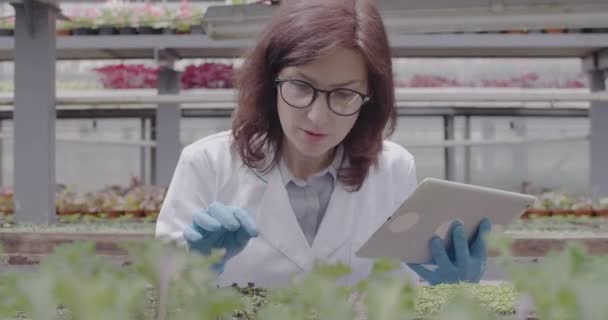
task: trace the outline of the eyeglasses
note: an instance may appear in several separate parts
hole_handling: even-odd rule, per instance
[[[316,88],[307,82],[299,80],[282,80],[276,79],[275,83],[279,88],[280,94],[283,100],[289,105],[295,108],[305,108],[310,106],[315,100],[319,92],[326,94],[326,100],[330,110],[336,114],[342,116],[348,116],[356,114],[360,110],[362,106],[370,100],[371,96],[365,95],[354,90],[343,88],[339,88],[331,90],[324,90]]]

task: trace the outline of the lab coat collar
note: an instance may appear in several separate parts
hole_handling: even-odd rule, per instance
[[[320,177],[325,175],[329,173],[335,182],[337,178],[338,171],[342,163],[344,152],[342,145],[338,145],[336,148],[333,160],[331,164],[327,167],[312,175],[312,177]],[[292,181],[298,185],[302,186],[307,184],[307,182],[294,176],[293,175],[287,166],[286,162],[282,157],[279,163],[279,169],[282,180],[283,185],[286,186]]]
[[[333,192],[324,218],[321,223],[319,230],[311,248],[299,224],[289,201],[287,192],[278,167],[274,168],[264,176],[268,182],[259,206],[260,210],[257,214],[260,237],[293,261],[304,271],[310,271],[316,259],[323,260],[345,245],[350,238],[354,236],[352,232],[355,221],[354,212],[354,202],[350,199],[351,195],[341,184],[337,184]]]

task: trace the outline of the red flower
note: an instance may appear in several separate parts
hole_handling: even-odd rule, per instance
[[[198,66],[192,65],[188,66],[184,71],[181,78],[182,88],[186,89],[199,88],[233,88],[233,67],[230,65],[215,63],[206,63]]]
[[[156,88],[158,80],[158,68],[147,67],[141,64],[133,65],[128,65],[120,64],[118,65],[110,65],[94,69],[94,70],[100,74],[104,88],[115,89],[151,88]]]

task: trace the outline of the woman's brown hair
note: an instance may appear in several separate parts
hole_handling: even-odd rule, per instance
[[[278,162],[281,154],[283,135],[277,109],[277,91],[274,80],[283,68],[305,64],[338,48],[354,49],[361,53],[366,63],[368,74],[369,92],[372,98],[362,109],[354,126],[342,142],[349,166],[338,171],[338,180],[355,191],[360,188],[368,173],[370,166],[375,163],[381,150],[385,134],[392,135],[396,122],[396,116],[391,55],[387,35],[380,15],[374,2],[369,0],[289,0],[282,3],[252,49],[247,55],[237,75],[236,84],[239,91],[238,106],[233,116],[233,127],[234,147],[248,167],[263,171],[271,170]],[[273,152],[272,159],[267,159],[268,146]]]

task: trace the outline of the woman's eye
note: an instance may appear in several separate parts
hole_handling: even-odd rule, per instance
[[[348,91],[338,91],[334,92],[334,98],[338,100],[345,101],[349,101],[356,97],[357,95],[352,92]]]
[[[290,90],[295,93],[304,95],[312,93],[312,88],[306,84],[300,82],[294,81],[289,83],[290,85]]]
[[[298,90],[305,91],[310,90],[310,87],[304,83],[296,82],[291,83],[293,84],[294,88]]]

